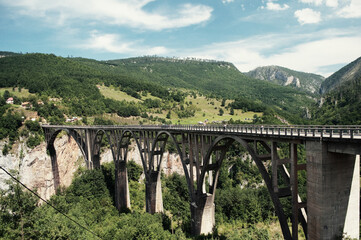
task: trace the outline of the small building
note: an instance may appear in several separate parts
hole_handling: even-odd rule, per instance
[[[6,100],[6,104],[14,104],[14,100],[13,97],[11,97]]]
[[[32,108],[32,104],[29,102],[22,102],[21,107],[26,108]]]
[[[44,105],[44,102],[40,100],[36,103],[39,105]]]

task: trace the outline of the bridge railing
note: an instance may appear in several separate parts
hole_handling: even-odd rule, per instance
[[[255,134],[259,135],[286,136],[309,137],[332,138],[350,139],[361,138],[361,126],[353,125],[344,126],[324,125],[294,125],[290,126],[271,125],[161,125],[160,128],[165,129],[183,130],[192,131],[225,132],[236,133]]]
[[[208,124],[206,125],[129,125],[85,126],[63,125],[58,126],[52,125],[43,125],[43,127],[58,128],[85,128],[108,129],[123,129],[121,128],[136,130],[148,129],[149,130],[169,130],[192,131],[217,132],[234,133],[239,133],[253,135],[261,135],[276,136],[280,137],[284,136],[289,137],[303,137],[307,138],[315,137],[320,138],[361,139],[361,125],[344,125],[346,126],[338,125],[238,125],[226,124],[222,125],[218,124]]]

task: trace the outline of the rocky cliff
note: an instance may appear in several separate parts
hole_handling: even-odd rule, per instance
[[[249,72],[245,73],[247,75],[254,78],[267,81],[270,81],[283,86],[290,86],[294,88],[304,90],[308,92],[314,93],[318,93],[321,84],[324,79],[325,78],[319,75],[301,72],[296,71],[282,67],[276,66],[266,66],[264,67],[259,67]]]
[[[20,143],[14,144],[12,152],[5,157],[0,150],[0,165],[9,171],[9,170],[13,170],[20,176],[20,180],[27,186],[32,189],[37,189],[38,192],[43,198],[48,199],[55,193],[53,177],[50,156],[46,154],[46,145],[44,142],[35,148],[31,149],[27,148],[23,140]],[[76,143],[73,138],[72,138],[65,135],[55,140],[55,148],[57,152],[57,156],[59,168],[60,184],[66,187],[70,185],[76,170],[81,166],[85,166],[84,159]],[[162,166],[163,172],[167,175],[176,172],[183,175],[183,169],[180,159],[174,154],[165,153],[163,159]],[[133,160],[141,166],[141,162],[138,150],[134,146],[128,154],[128,159]],[[11,178],[4,172],[0,169],[0,188],[3,189],[7,186],[6,181]],[[113,161],[110,149],[101,154],[101,163]],[[0,149],[3,148],[4,143],[0,141]]]

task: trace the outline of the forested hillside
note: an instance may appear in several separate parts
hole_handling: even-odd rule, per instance
[[[290,118],[297,116],[294,120],[300,122],[300,117],[304,115],[304,107],[314,102],[307,93],[298,91],[288,87],[280,87],[279,85],[263,81],[249,77],[237,70],[231,63],[211,61],[191,60],[174,59],[154,57],[144,57],[142,58],[135,58],[119,60],[107,61],[108,64],[113,64],[114,68],[121,72],[137,78],[144,79],[162,84],[164,86],[195,89],[205,94],[209,94],[229,99],[240,98],[260,102],[266,106],[270,106],[276,110],[280,114]]]
[[[313,109],[313,119],[319,124],[356,125],[361,125],[361,94],[360,96],[361,88],[361,58],[358,59],[347,65],[326,79],[322,85],[321,90],[324,94],[322,95],[319,103]]]
[[[306,93],[248,77],[240,72],[231,63],[188,59],[184,60],[154,57],[147,57],[108,61],[101,61],[79,58],[64,58],[49,54],[24,54],[0,58],[0,87],[23,88],[28,89],[30,93],[34,93],[45,102],[45,107],[50,104],[49,99],[57,98],[60,102],[55,108],[59,108],[65,115],[88,116],[101,115],[105,113],[115,113],[122,117],[136,116],[149,117],[148,107],[136,101],[117,100],[113,98],[104,96],[99,90],[101,86],[112,87],[134,98],[143,101],[150,96],[157,99],[165,104],[158,104],[158,113],[163,114],[160,118],[165,119],[167,113],[174,109],[174,102],[182,113],[176,113],[180,118],[194,115],[195,109],[186,109],[183,105],[187,95],[196,96],[197,94],[204,95],[208,98],[223,99],[231,101],[235,99],[239,102],[252,102],[263,105],[267,112],[272,112],[294,123],[303,123],[307,107],[315,101],[312,97]],[[223,109],[218,113],[221,115],[230,109]],[[61,122],[61,118],[53,122]]]
[[[324,81],[321,86],[320,92],[321,94],[325,94],[331,91],[335,90],[339,87],[343,87],[345,84],[349,83],[351,84],[358,79],[360,79],[361,75],[361,57],[354,61],[349,64],[348,64],[333,74]]]

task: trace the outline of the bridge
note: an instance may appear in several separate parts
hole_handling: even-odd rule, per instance
[[[147,125],[101,126],[42,125],[51,159],[55,188],[60,184],[56,152],[54,142],[60,131],[65,131],[75,139],[84,157],[88,169],[100,168],[100,149],[102,140],[105,136],[111,150],[115,166],[115,204],[118,209],[130,208],[129,192],[126,163],[130,144],[135,143],[139,151],[145,176],[146,194],[146,211],[151,213],[162,212],[163,208],[160,176],[162,159],[167,143],[173,143],[180,158],[190,193],[191,228],[194,235],[211,233],[215,223],[215,211],[214,200],[220,167],[231,145],[237,142],[249,153],[262,176],[271,198],[285,239],[298,239],[299,224],[308,239],[331,239],[344,233],[353,238],[359,238],[360,161],[358,156],[361,152],[361,126],[297,126],[243,125]],[[307,202],[299,196],[298,171],[307,171]],[[280,199],[285,197],[292,198],[291,230]],[[306,163],[300,163],[297,149],[299,145],[304,145],[306,152]],[[278,152],[279,147],[286,144],[289,148],[289,156],[281,158]],[[280,180],[287,185],[280,185]]]

